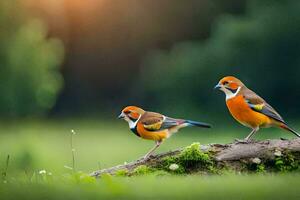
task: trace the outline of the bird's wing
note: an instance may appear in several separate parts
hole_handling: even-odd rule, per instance
[[[186,121],[181,119],[176,119],[168,117],[165,117],[165,118],[160,129],[162,130],[163,129],[168,129],[179,125],[184,123]]]
[[[157,131],[166,129],[179,125],[180,121],[179,123],[180,120],[174,119],[167,117],[164,116],[158,113],[151,112],[146,112],[142,117],[141,116],[140,123],[143,124],[144,128],[148,130],[149,131]]]
[[[243,94],[245,99],[250,108],[255,111],[263,114],[267,116],[280,122],[285,123],[285,122],[283,119],[275,109],[271,106],[263,99],[251,90],[248,89],[243,92]]]

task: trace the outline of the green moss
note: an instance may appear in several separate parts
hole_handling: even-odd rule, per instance
[[[266,168],[265,170],[265,166],[264,161],[259,158],[253,158],[255,159],[250,159],[250,162],[245,165],[247,166],[246,169],[247,170],[251,172],[254,172],[261,173],[265,172]]]
[[[155,168],[144,165],[140,165],[142,166],[139,166],[133,170],[133,172],[129,174],[128,171],[125,176],[129,176],[129,175],[133,176],[148,175],[161,176],[170,175],[170,173],[166,171],[159,168]]]
[[[162,169],[171,173],[180,174],[190,173],[196,171],[202,170],[207,171],[211,173],[216,173],[217,169],[215,168],[214,163],[209,154],[210,153],[205,153],[200,150],[200,144],[198,143],[193,143],[193,144],[187,147],[177,156],[168,157],[164,159],[162,163],[158,168]],[[173,167],[175,165],[178,167]]]
[[[154,169],[145,165],[142,165],[138,166],[138,167],[134,169],[133,174],[134,175],[144,175],[152,173],[155,171]]]
[[[199,160],[204,160],[204,161],[209,159],[209,158],[208,154],[204,153],[200,150],[200,143],[194,143],[184,149],[181,153],[179,157],[184,160],[195,160],[195,161]]]
[[[261,163],[257,164],[255,163],[251,163],[247,165],[247,170],[255,172],[264,172],[268,171],[273,172],[284,172],[293,171],[299,169],[299,160],[292,152],[286,151],[284,152],[280,152],[280,154],[275,155],[275,158],[271,159],[262,160]]]
[[[260,173],[264,173],[265,171],[265,165],[264,164],[261,164],[257,165],[257,167],[256,172]]]
[[[186,173],[186,171],[184,167],[179,163],[179,161],[178,157],[171,156],[173,157],[168,157],[166,158],[162,161],[161,165],[160,165],[156,167],[157,169],[162,170],[169,172],[173,174],[182,174]],[[176,165],[178,166],[177,169],[171,167],[172,165]]]
[[[172,163],[166,167],[168,167],[168,168],[167,170],[172,173],[175,174],[182,174],[186,173],[186,171],[184,167],[179,163],[178,164],[176,163]],[[177,167],[174,167],[175,166]]]
[[[289,171],[297,170],[299,167],[299,162],[291,152],[290,152],[287,151],[282,153],[282,156],[276,156],[275,160],[274,161],[274,166],[277,171],[282,171],[280,172]]]
[[[128,176],[128,170],[124,169],[120,169],[122,170],[119,170],[115,172],[115,176],[119,177],[123,177]]]
[[[202,170],[205,171],[212,173],[217,173],[218,170],[216,169],[215,164],[209,153],[210,152],[202,152],[200,149],[200,144],[198,143],[194,143],[188,147],[180,154],[178,158],[180,163],[184,168],[190,172]]]

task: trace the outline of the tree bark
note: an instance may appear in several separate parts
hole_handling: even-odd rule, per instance
[[[217,144],[201,145],[200,148],[202,152],[214,152],[211,156],[215,163],[219,166],[225,166],[228,168],[239,170],[241,165],[251,162],[255,163],[261,160],[271,160],[281,156],[283,152],[288,152],[296,155],[294,160],[300,160],[300,143],[300,139],[295,139],[291,140],[272,140],[256,141],[252,141],[248,143],[239,143],[239,142],[227,144]],[[142,165],[151,166],[155,166],[159,163],[164,159],[171,156],[175,156],[180,154],[184,148],[181,148],[152,156],[147,160],[139,160],[105,169],[96,171],[89,174],[94,177],[99,177],[103,174],[109,174],[114,175],[117,171],[121,170],[125,170],[130,173],[137,167]]]

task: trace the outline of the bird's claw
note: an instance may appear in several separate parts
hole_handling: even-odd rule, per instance
[[[139,162],[143,162],[147,160],[149,158],[143,157],[141,158],[140,158],[136,161]]]
[[[243,144],[248,144],[252,142],[252,140],[248,139],[249,140],[245,139],[236,139],[234,140],[236,144],[240,144],[238,143]]]
[[[144,162],[150,159],[150,156],[146,157],[143,157],[142,160]]]
[[[145,156],[137,160],[139,162],[144,162],[150,160],[148,159],[152,159],[150,158],[154,156],[152,155],[147,155],[149,156]]]

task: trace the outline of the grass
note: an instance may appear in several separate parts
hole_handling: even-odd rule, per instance
[[[260,175],[251,176],[232,174],[220,176],[143,176],[128,178],[107,177],[97,181],[87,178],[77,178],[85,174],[75,174],[69,169],[75,166],[76,170],[84,173],[137,159],[147,152],[155,144],[150,141],[142,140],[130,132],[125,122],[110,122],[100,123],[96,121],[33,122],[27,122],[0,125],[0,172],[6,172],[7,184],[3,178],[0,187],[0,194],[3,199],[57,199],[95,199],[100,197],[129,198],[153,198],[160,199],[164,197],[182,198],[187,199],[196,197],[200,198],[217,199],[251,199],[280,199],[289,197],[289,199],[299,199],[300,174],[296,173],[292,174]],[[191,128],[184,130],[167,140],[157,152],[161,152],[189,145],[194,142],[207,143],[229,143],[235,138],[241,138],[249,133],[247,129],[234,126],[232,130],[226,130],[221,127],[210,130]],[[291,139],[292,135],[285,132],[274,129],[260,131],[256,138],[260,139],[286,137]],[[75,130],[76,134],[72,136],[72,148],[70,142],[71,130]],[[9,154],[9,161],[7,170],[7,158]],[[38,174],[46,170],[45,174]]]
[[[0,184],[0,192],[2,199],[58,199],[70,199],[74,200],[79,199],[99,199],[101,198],[108,199],[112,198],[117,199],[204,199],[271,199],[300,199],[300,194],[298,186],[300,177],[299,174],[289,174],[287,175],[258,175],[247,176],[235,175],[213,176],[209,177],[191,176],[180,177],[176,176],[157,177],[151,176],[145,176],[129,178],[117,178],[107,177],[92,183],[68,183],[56,181],[51,183],[38,184],[34,183],[28,184],[13,183],[7,184]]]

